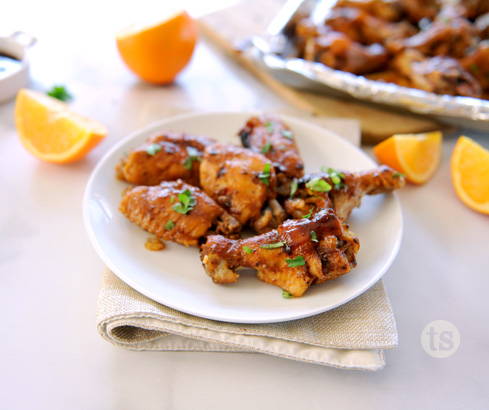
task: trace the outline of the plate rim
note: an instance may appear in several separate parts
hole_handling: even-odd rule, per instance
[[[154,121],[143,127],[131,132],[115,144],[99,159],[88,180],[83,194],[82,205],[83,223],[91,244],[98,256],[110,271],[126,284],[143,295],[158,303],[184,313],[206,319],[229,323],[255,324],[278,323],[301,319],[317,315],[337,308],[360,296],[380,281],[394,261],[399,251],[403,236],[404,224],[402,209],[398,196],[395,192],[391,194],[399,217],[399,229],[388,258],[386,258],[377,274],[363,286],[354,291],[351,295],[339,302],[324,308],[314,308],[298,314],[287,314],[286,317],[255,319],[250,320],[210,315],[164,302],[151,290],[139,285],[136,280],[120,271],[111,260],[99,242],[90,221],[89,212],[89,203],[90,193],[100,170],[118,149],[129,141],[135,139],[142,134],[157,130],[169,123],[196,117],[223,115],[235,115],[250,116],[264,114],[259,111],[216,110],[218,111],[201,111],[181,114]],[[368,160],[373,166],[377,165],[368,155],[355,145],[332,131],[299,117],[273,112],[266,113],[277,116],[285,121],[297,122],[320,129],[339,139],[341,143],[347,144]]]

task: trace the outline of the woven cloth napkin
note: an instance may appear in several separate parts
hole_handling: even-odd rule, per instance
[[[397,333],[394,315],[381,280],[365,293],[346,304],[328,312],[300,320],[271,324],[232,324],[195,317],[164,306],[142,295],[124,283],[107,269],[103,275],[102,286],[98,297],[97,320],[99,333],[112,344],[134,350],[167,351],[248,352],[262,353],[284,358],[347,369],[378,370],[385,366],[383,350],[397,346]],[[353,121],[323,119],[322,124],[349,138],[353,142],[358,144],[359,138],[358,124]]]

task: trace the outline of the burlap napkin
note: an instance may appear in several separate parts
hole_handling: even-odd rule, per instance
[[[347,369],[379,370],[385,365],[383,350],[395,347],[397,343],[397,333],[393,312],[381,281],[362,295],[337,309],[305,319],[273,324],[248,325],[219,322],[188,315],[155,302],[129,287],[107,269],[103,276],[102,288],[99,295],[97,318],[99,332],[104,338],[115,345],[135,350],[173,351],[251,352],[267,354],[284,358]],[[322,120],[322,124],[334,129],[355,143],[359,141],[358,124],[352,121]]]

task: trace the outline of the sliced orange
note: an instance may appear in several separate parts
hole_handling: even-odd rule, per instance
[[[171,83],[177,75],[188,63],[192,56],[197,39],[197,26],[194,20],[183,10],[155,23],[131,27],[118,34],[116,39],[118,50],[123,60],[131,71],[145,81],[156,84],[164,84]]]
[[[18,134],[22,143],[26,149],[39,159],[50,162],[59,163],[67,163],[76,161],[82,158],[106,136],[107,132],[104,126],[96,122],[72,112],[67,105],[58,100],[41,93],[25,89],[21,89],[17,95],[15,109],[15,121]]]
[[[456,193],[463,203],[474,210],[482,213],[489,214],[489,150],[487,150],[468,137],[461,136],[458,140],[452,153],[451,160],[451,166],[452,182]]]
[[[442,134],[438,131],[419,134],[401,134],[395,135],[385,140],[374,147],[374,153],[377,157],[378,161],[391,167],[404,174],[408,181],[417,184],[422,184],[429,180],[433,175],[437,168],[441,157],[441,150]]]

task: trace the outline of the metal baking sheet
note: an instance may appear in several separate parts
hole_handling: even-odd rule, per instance
[[[295,87],[305,88],[340,96],[346,96],[365,101],[394,107],[429,116],[443,122],[489,131],[489,101],[470,97],[440,95],[416,89],[404,87],[393,84],[370,80],[364,77],[333,69],[319,63],[304,60],[294,57],[295,51],[290,38],[287,34],[287,29],[294,18],[298,15],[310,15],[316,21],[322,21],[328,10],[334,5],[335,1],[313,0],[289,0],[271,23],[266,36],[256,37],[252,41],[257,58],[281,80]]]

